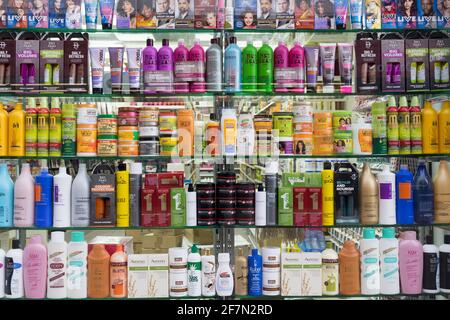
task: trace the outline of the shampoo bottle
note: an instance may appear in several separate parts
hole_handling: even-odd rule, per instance
[[[241,112],[238,118],[237,127],[237,154],[240,156],[252,156],[254,152],[255,144],[255,131],[253,121],[253,115],[249,113],[245,113]]]
[[[130,196],[129,187],[129,173],[127,170],[125,163],[121,163],[116,173],[116,182],[117,194],[116,198],[117,218],[117,227],[129,227],[130,217],[130,203],[129,194]]]
[[[45,298],[46,294],[47,280],[47,249],[42,243],[42,239],[40,235],[33,235],[30,239],[29,244],[25,247],[23,255],[23,273],[25,289],[25,298],[41,299]]]
[[[436,245],[434,245],[432,236],[426,236],[426,244],[423,245],[423,292],[426,293],[434,294],[439,292],[439,250]]]
[[[345,241],[342,250],[338,253],[339,263],[339,290],[340,294],[345,295],[355,295],[360,294],[361,289],[360,280],[360,254],[356,247],[355,243],[350,240]]]
[[[110,255],[106,250],[103,244],[95,244],[92,249],[88,256],[88,261],[87,265],[88,271],[87,276],[88,274],[87,285],[88,283],[87,296],[89,298],[105,298],[109,296],[110,292]]]
[[[252,41],[248,41],[247,46],[243,49],[242,54],[242,73],[243,71],[242,80],[242,90],[251,92],[256,91],[257,87],[257,68],[258,70],[257,61],[257,49],[253,45]]]
[[[53,201],[52,197],[53,191],[53,176],[49,174],[47,167],[42,167],[40,174],[36,176],[35,189],[35,225],[38,227],[51,227],[53,222]]]
[[[247,259],[248,258],[243,255],[243,250],[244,249],[240,248],[238,250],[238,254],[235,259],[235,267],[234,271],[235,275],[235,295],[247,296],[248,282],[248,268]]]
[[[13,240],[11,249],[7,251],[5,258],[5,294],[6,298],[22,298],[24,295],[23,270],[23,252],[20,246],[20,240]]]
[[[222,137],[221,141],[222,147],[222,154],[225,156],[232,156],[236,155],[237,143],[236,145],[237,137],[237,122],[236,113],[235,109],[223,109],[222,112],[221,126],[222,130]]]
[[[414,224],[414,213],[413,194],[412,190],[413,182],[413,177],[412,173],[408,169],[408,165],[402,165],[396,175],[396,219],[398,224]]]
[[[37,124],[38,109],[36,107],[36,102],[35,98],[28,98],[28,105],[26,106],[25,129],[26,156],[37,156],[37,137],[38,133]]]
[[[293,46],[289,52],[289,68],[295,68],[297,76],[295,81],[294,88],[291,89],[292,92],[304,92],[305,80],[305,55],[304,48],[300,44],[300,43],[296,41]]]
[[[444,160],[440,160],[439,168],[436,174],[433,182],[434,190],[434,197],[435,219],[435,223],[450,223],[450,173],[448,167],[448,162]]]
[[[258,248],[253,248],[250,255],[247,257],[248,263],[248,294],[251,296],[262,296],[262,285],[263,287],[262,278],[262,256],[258,254]]]
[[[72,187],[71,200],[71,225],[74,227],[85,227],[89,226],[90,210],[90,179],[86,169],[86,164],[80,162],[79,166],[78,173],[73,181]]]
[[[34,184],[34,180],[31,174],[30,167],[29,163],[23,163],[22,166],[21,174],[19,175],[14,186],[14,226],[19,227],[29,227],[33,226],[34,222],[35,196]]]
[[[68,244],[67,253],[68,260],[67,261],[67,288],[68,298],[79,299],[83,299],[87,297],[87,264],[88,246],[84,239],[84,232],[71,232],[71,240]]]
[[[422,117],[421,110],[418,97],[414,96],[411,100],[411,105],[409,111],[410,111],[411,129],[411,154],[422,154]]]
[[[385,225],[391,225],[396,223],[396,212],[395,205],[396,197],[395,186],[396,188],[395,179],[395,174],[390,171],[389,165],[384,165],[383,171],[377,174],[378,181],[379,185],[379,223]]]
[[[266,192],[265,192],[262,184],[259,184],[255,194],[255,225],[258,226],[265,226],[266,224]]]
[[[425,160],[421,159],[420,158],[418,167],[416,173],[414,177],[413,192],[414,212],[414,219],[416,223],[423,224],[432,224],[434,217],[434,202],[433,185],[430,177],[425,166]]]
[[[12,180],[8,172],[8,167],[6,163],[1,163],[0,166],[0,227],[13,227],[14,199],[14,185]]]
[[[395,237],[395,228],[383,228],[382,234],[382,238],[380,240],[380,278],[381,276],[380,285],[380,294],[399,294],[400,290],[399,283],[399,254],[398,241]]]
[[[411,133],[410,112],[408,107],[407,98],[404,96],[402,96],[399,101],[398,118],[399,133],[400,149],[400,154],[411,154]]]
[[[175,49],[173,54],[174,58],[175,68],[175,81],[174,85],[175,93],[185,93],[189,92],[189,83],[185,81],[177,80],[177,74],[185,72],[184,67],[185,63],[189,60],[189,51],[185,45],[183,39],[178,40],[178,45]]]
[[[8,124],[9,128],[8,133],[8,150],[9,156],[17,156],[15,157],[25,156],[25,111],[23,110],[22,103],[17,103],[13,111],[10,112]]]
[[[215,285],[216,269],[215,256],[211,255],[211,251],[208,249],[204,249],[204,252],[201,258],[202,278],[201,277],[202,291],[202,296],[209,297],[215,296]]]
[[[437,111],[433,109],[430,101],[426,101],[424,107],[422,111],[422,132],[423,154],[435,154],[439,152],[438,117]]]
[[[5,109],[3,103],[0,103],[0,156],[7,156],[8,154],[8,131],[9,127],[8,126],[8,122],[9,118],[8,113]]]
[[[233,295],[234,283],[233,274],[229,264],[230,262],[230,258],[229,253],[218,253],[218,265],[216,279],[216,292],[219,297],[225,297]]]
[[[359,200],[361,220],[361,224],[377,224],[379,220],[379,195],[378,184],[374,174],[371,172],[369,164],[365,161],[359,180]]]
[[[65,233],[60,231],[51,232],[51,239],[47,246],[48,252],[48,270],[47,293],[47,297],[53,299],[62,299],[67,298],[67,244],[64,239]]]
[[[399,245],[399,260],[400,270],[401,292],[403,294],[420,294],[422,290],[423,262],[423,251],[422,244],[416,240],[416,231],[406,231],[401,235],[401,239]]]
[[[142,174],[143,170],[142,167],[142,163],[134,162],[130,164],[129,187],[130,215],[130,225],[136,227],[140,226],[141,201],[142,178]]]
[[[153,87],[154,85],[149,76],[152,72],[157,70],[157,49],[153,45],[153,39],[147,39],[147,46],[143,49],[142,54],[143,77],[144,83],[144,94],[152,94],[156,92]]]
[[[222,48],[218,44],[218,39],[214,37],[211,41],[211,46],[207,49],[206,54],[206,88],[208,92],[218,92],[222,91],[222,71],[223,67],[222,56]]]
[[[187,262],[188,274],[188,296],[193,297],[200,297],[202,293],[202,267],[201,258],[198,247],[194,244],[191,248],[191,252],[189,253]]]
[[[195,80],[190,85],[190,91],[196,93],[201,93],[205,92],[206,88],[205,77],[205,53],[203,48],[200,44],[200,40],[195,40],[194,45],[189,52],[189,61],[193,61],[196,62],[196,67],[194,75]]]
[[[322,217],[324,226],[334,226],[334,171],[332,170],[331,163],[327,161],[324,163],[324,167],[321,174],[322,178],[322,210],[323,212]]]
[[[111,297],[116,298],[125,298],[127,295],[127,287],[128,289],[127,281],[128,277],[127,273],[128,269],[128,259],[127,255],[124,251],[122,243],[116,246],[116,251],[111,255],[110,264],[110,293]]]
[[[339,294],[339,264],[338,255],[335,250],[331,249],[331,242],[327,249],[322,252],[322,294],[327,296],[331,296]]]
[[[53,198],[53,227],[70,227],[71,219],[71,197],[72,177],[66,173],[66,167],[60,167],[58,174],[54,176],[53,181],[53,191],[54,189]]]
[[[196,226],[197,224],[197,194],[192,184],[189,184],[187,194],[187,202],[186,211],[187,209],[186,216],[186,222],[187,226]]]
[[[285,68],[289,67],[289,51],[284,42],[280,40],[277,47],[274,51],[274,67],[275,89],[276,92],[286,92],[289,90],[283,86],[283,77],[285,72]]]
[[[5,294],[5,258],[6,254],[4,250],[2,249],[0,249],[0,298],[4,298]]]
[[[264,177],[266,192],[266,225],[275,226],[277,223],[277,216],[278,208],[277,204],[278,184],[278,162],[272,161],[266,163],[265,173]]]
[[[439,153],[444,154],[450,154],[450,101],[446,100],[448,101],[443,102],[442,108],[440,112],[438,117],[439,129]]]
[[[169,39],[162,39],[162,47],[158,50],[157,57],[157,66],[159,71],[167,71],[167,74],[170,79],[170,81],[164,84],[164,88],[158,90],[158,92],[165,93],[172,93],[173,89],[173,51],[169,45]]]
[[[61,109],[59,103],[59,98],[53,97],[51,102],[51,106],[49,118],[49,156],[54,157],[61,157],[62,137],[62,118]]]
[[[258,74],[257,72],[258,91],[267,92],[273,92],[273,58],[274,54],[272,49],[269,44],[265,41],[262,46],[257,53],[257,62]]]
[[[444,243],[439,248],[439,268],[440,282],[439,280],[440,291],[444,293],[450,293],[450,235],[444,235]]]
[[[380,255],[379,240],[375,236],[375,229],[371,228],[364,228],[363,234],[363,238],[360,242],[361,262],[361,293],[364,295],[375,295],[380,293],[380,269],[379,265],[380,259]]]
[[[229,44],[225,50],[225,60],[224,73],[225,89],[226,92],[237,92],[241,91],[241,51],[237,44],[236,37],[230,37]]]
[[[395,99],[395,97],[390,96],[388,101],[388,105],[386,110],[387,118],[387,127],[388,149],[388,154],[399,154],[399,136],[398,115],[398,111]]]

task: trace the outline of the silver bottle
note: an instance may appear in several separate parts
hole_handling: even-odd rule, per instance
[[[130,168],[130,191],[129,189],[130,195],[130,226],[140,226],[141,199],[140,195],[142,184],[142,163],[131,163]]]
[[[207,49],[206,54],[206,81],[207,91],[223,91],[222,81],[223,59],[222,48],[218,44],[218,39],[214,37],[211,41],[211,46]]]
[[[266,167],[264,181],[265,179],[266,197],[266,225],[271,226],[277,225],[277,195],[278,183],[277,179],[278,169],[278,163],[273,161],[266,163]]]

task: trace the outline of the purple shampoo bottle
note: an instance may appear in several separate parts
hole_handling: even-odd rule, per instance
[[[289,52],[289,67],[296,69],[296,73],[297,77],[295,81],[294,87],[290,90],[293,92],[304,92],[305,82],[305,54],[304,49],[299,42],[295,42],[294,45]]]
[[[275,81],[275,92],[288,92],[288,89],[284,85],[287,81],[283,79],[285,71],[279,70],[282,68],[287,68],[289,65],[289,51],[284,42],[280,41],[277,48],[274,51],[274,59]]]
[[[162,81],[158,86],[158,92],[165,93],[172,93],[173,91],[173,50],[170,48],[168,39],[162,39],[162,46],[159,50],[157,54],[157,65],[158,71],[168,71],[163,75],[159,75]]]
[[[186,73],[190,72],[186,68],[185,62],[187,62],[189,58],[189,51],[185,45],[184,40],[180,39],[178,43],[178,47],[174,51],[175,75],[175,81],[174,85],[175,93],[185,93],[189,92],[189,82],[182,80],[187,77]]]
[[[147,46],[143,49],[142,54],[143,81],[144,83],[144,94],[153,94],[157,92],[151,87],[155,85],[149,78],[149,74],[153,71],[157,71],[157,51],[153,44],[153,39],[147,39]]]
[[[195,80],[191,83],[190,88],[190,92],[202,93],[206,91],[205,72],[205,53],[203,48],[200,44],[200,40],[195,40],[194,45],[189,52],[189,61],[193,61],[196,62],[196,66],[194,74],[194,78]]]

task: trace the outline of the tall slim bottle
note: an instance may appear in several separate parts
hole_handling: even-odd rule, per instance
[[[289,67],[295,68],[297,77],[296,78],[294,86],[290,91],[295,92],[304,92],[305,80],[305,55],[304,48],[300,44],[300,43],[296,41],[293,46],[289,52]]]
[[[257,77],[258,87],[258,91],[267,92],[273,92],[273,56],[274,54],[272,49],[267,42],[263,42],[262,47],[258,50],[257,55],[257,63],[258,73]]]
[[[62,117],[61,110],[58,98],[52,98],[49,119],[49,156],[54,157],[60,157],[62,152]]]
[[[230,37],[229,44],[225,50],[225,64],[224,69],[225,73],[224,77],[225,85],[225,91],[230,93],[237,92],[241,92],[241,50],[237,45],[237,41],[236,37]]]
[[[9,126],[8,135],[8,150],[9,156],[25,156],[25,112],[23,109],[22,103],[16,103],[15,109],[10,113],[9,117],[8,128]]]
[[[58,174],[54,176],[53,185],[53,227],[70,227],[71,219],[71,195],[72,179],[71,175],[67,174],[66,167],[60,167]]]
[[[387,127],[388,149],[388,154],[399,154],[399,138],[398,115],[398,111],[395,99],[395,97],[390,96],[388,101],[388,105],[386,110],[387,118]]]
[[[38,109],[38,134],[37,155],[40,156],[44,156],[44,157],[49,155],[49,136],[50,132],[49,123],[49,114],[50,112],[48,106],[48,98],[44,97],[40,99],[40,105]]]
[[[418,97],[414,96],[411,100],[411,105],[409,111],[410,111],[411,129],[410,133],[411,137],[411,154],[422,154],[422,117],[421,110]]]
[[[334,171],[332,170],[331,163],[327,161],[324,164],[324,169],[321,174],[322,176],[322,217],[324,226],[334,226]]]
[[[128,287],[127,282],[128,274],[127,276],[128,256],[124,251],[123,244],[117,245],[115,253],[111,255],[110,262],[110,293],[111,297],[118,298],[125,298],[127,295],[127,289]]]
[[[443,105],[438,117],[439,123],[439,153],[443,153],[448,154],[450,153],[450,101],[446,100],[448,101],[443,102]]]
[[[398,116],[399,135],[399,139],[400,145],[399,143],[400,154],[411,154],[411,131],[410,114],[406,96],[402,96],[399,101]]]
[[[399,255],[398,248],[399,244],[397,239],[395,237],[395,228],[383,228],[382,234],[382,238],[379,243],[380,247],[380,294],[399,294],[400,290],[399,283]]]
[[[274,51],[274,63],[275,85],[275,92],[288,92],[287,88],[281,86],[283,82],[282,80],[285,72],[281,69],[289,67],[289,51],[284,42],[280,40],[277,47]]]
[[[438,123],[438,116],[437,111],[433,109],[430,101],[426,101],[424,107],[422,111],[422,135],[423,149],[423,153],[428,154],[434,154],[439,152],[439,146]]]
[[[408,165],[404,165],[402,164],[399,171],[396,174],[396,219],[398,224],[414,224],[414,213],[413,188],[413,175],[408,169]]]
[[[378,201],[379,195],[378,184],[374,174],[371,172],[369,164],[365,161],[359,180],[359,190],[360,218],[361,224],[377,224],[379,219],[379,199]]]
[[[168,81],[164,83],[164,85],[157,91],[163,93],[173,93],[173,51],[169,45],[169,39],[162,39],[162,47],[158,50],[157,57],[157,65],[159,71],[168,71],[167,74]]]
[[[413,192],[414,206],[414,219],[416,223],[423,224],[432,224],[434,217],[434,202],[433,185],[430,177],[425,166],[425,161],[420,158],[418,167],[416,173],[414,177]]]
[[[53,191],[53,177],[48,171],[48,167],[42,167],[40,174],[36,176],[35,189],[35,225],[38,227],[51,227],[53,222],[53,201],[52,197]]]
[[[401,234],[401,239],[399,242],[399,264],[401,288],[401,294],[419,294],[422,292],[423,274],[423,246],[416,238],[416,231],[406,231]]]
[[[117,189],[116,194],[117,222],[117,227],[129,227],[130,216],[129,207],[129,173],[127,170],[125,163],[119,164],[118,170],[116,173],[116,187]]]
[[[439,166],[439,168],[433,182],[434,188],[434,195],[435,217],[435,223],[450,223],[450,174],[447,161],[441,159]]]
[[[273,161],[266,163],[265,177],[264,177],[266,192],[266,225],[271,226],[275,226],[277,223],[277,214],[278,210],[277,203],[277,195],[278,189],[277,185],[278,163]]]
[[[14,226],[19,227],[29,227],[33,226],[34,222],[35,196],[34,184],[34,180],[31,174],[30,167],[29,163],[23,163],[21,173],[18,177],[14,186]]]
[[[130,186],[130,222],[131,226],[140,226],[141,199],[142,179],[142,163],[135,162],[130,164],[130,174],[129,178]]]
[[[13,227],[14,199],[14,185],[12,180],[8,172],[8,167],[6,163],[2,163],[0,166],[0,227]],[[4,263],[1,260],[0,263]]]
[[[157,69],[157,50],[154,46],[153,39],[147,39],[147,46],[143,49],[142,54],[143,79],[144,85],[144,94],[152,94],[156,92],[154,89],[154,84],[151,80],[150,74]]]
[[[28,98],[28,104],[26,107],[26,120],[25,131],[26,135],[25,139],[26,147],[26,156],[31,156],[29,157],[37,156],[37,136],[38,132],[37,125],[37,120],[38,110],[36,107],[36,102],[35,98]]]
[[[189,83],[185,81],[177,81],[176,77],[178,73],[182,72],[186,72],[184,69],[184,63],[188,61],[189,59],[189,51],[185,45],[184,41],[185,40],[181,39],[178,41],[178,45],[175,49],[173,54],[174,58],[175,70],[175,81],[174,85],[175,93],[184,93],[189,92]]]
[[[196,67],[194,77],[196,80],[190,83],[190,92],[201,93],[205,92],[206,88],[205,77],[205,52],[203,48],[200,44],[200,40],[194,40],[194,46],[190,49],[189,54],[189,61],[196,62]]]
[[[8,124],[9,118],[8,113],[5,109],[2,102],[1,104],[0,102],[0,156],[7,156],[8,154],[8,128],[9,130]]]
[[[219,91],[219,92],[223,90],[222,85],[223,80],[222,79],[223,58],[222,49],[218,44],[218,39],[214,37],[211,41],[211,46],[207,49],[206,54],[206,88],[208,92],[215,91],[213,92]]]
[[[253,45],[253,41],[248,41],[247,46],[243,49],[242,54],[242,73],[243,71],[242,80],[242,88],[244,91],[248,91],[252,92],[257,90],[257,73],[258,69],[257,62],[257,49]]]
[[[86,169],[86,164],[80,162],[78,172],[72,184],[71,203],[71,225],[74,227],[85,227],[89,226],[90,212],[90,179]]]

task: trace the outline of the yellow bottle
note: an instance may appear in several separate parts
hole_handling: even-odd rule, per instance
[[[334,226],[334,172],[331,167],[331,162],[324,162],[324,169],[322,173],[322,223],[325,226]]]
[[[437,111],[433,109],[430,101],[426,101],[424,108],[422,111],[422,133],[423,149],[423,153],[428,154],[435,154],[439,152],[438,135],[438,116]]]
[[[129,173],[126,168],[126,164],[121,163],[116,173],[116,201],[117,223],[117,227],[129,227],[130,213],[129,205],[130,201],[129,196]]]
[[[8,113],[4,108],[3,104],[1,102],[0,104],[0,156],[7,156],[8,154]]]
[[[450,101],[445,101],[443,104],[441,111],[439,113],[439,153],[443,153],[448,154],[450,153]]]
[[[17,103],[14,110],[10,113],[9,120],[9,138],[8,140],[9,156],[25,156],[25,112],[23,109],[22,103]]]

